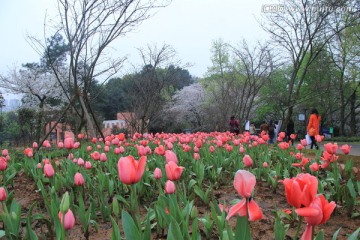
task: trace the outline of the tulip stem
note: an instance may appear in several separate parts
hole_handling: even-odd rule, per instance
[[[132,184],[131,187],[131,193],[130,198],[131,208],[130,206],[131,212],[132,214],[135,222],[138,227],[140,227],[139,216],[139,210],[137,194],[136,188],[136,184]]]
[[[296,232],[294,239],[297,240],[299,235],[300,229],[302,223],[303,217],[299,216],[298,223],[299,221]]]

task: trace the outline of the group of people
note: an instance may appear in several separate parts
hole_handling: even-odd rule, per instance
[[[316,109],[314,108],[311,113],[307,127],[307,133],[311,139],[311,143],[310,147],[312,150],[314,146],[318,150],[319,148],[315,136],[320,134],[319,132],[321,117]],[[281,124],[277,121],[273,121],[271,120],[268,125],[264,120],[260,126],[260,132],[264,131],[269,134],[269,139],[268,143],[274,143],[277,141],[278,133],[280,132]],[[231,133],[238,134],[240,133],[240,126],[239,121],[235,119],[235,116],[231,116],[229,123]],[[294,121],[290,118],[286,127],[286,133],[287,141],[291,141],[293,145],[293,141],[290,137],[290,135],[295,133]],[[254,122],[246,123],[245,131],[249,131],[250,135],[257,135],[255,124]]]

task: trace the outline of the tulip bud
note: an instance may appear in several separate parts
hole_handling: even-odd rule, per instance
[[[60,211],[64,214],[68,211],[70,204],[69,193],[67,192],[65,192],[62,198],[60,205]]]
[[[7,197],[7,195],[6,191],[4,187],[0,187],[0,201],[5,201]]]

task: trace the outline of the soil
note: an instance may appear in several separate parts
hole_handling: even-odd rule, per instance
[[[274,239],[274,233],[273,229],[274,223],[274,211],[281,209],[289,209],[290,207],[286,201],[282,184],[279,184],[276,192],[265,182],[258,181],[255,188],[255,201],[259,204],[263,211],[264,215],[264,219],[250,223],[252,234],[254,240],[261,239]],[[315,227],[317,232],[323,229],[325,234],[325,239],[331,239],[333,234],[341,227],[339,234],[337,239],[345,239],[358,228],[360,227],[360,217],[354,218],[350,218],[341,206],[337,206],[336,210],[325,224]],[[8,190],[14,192],[14,197],[22,206],[24,218],[29,208],[35,201],[41,204],[42,196],[37,192],[36,184],[28,177],[22,173],[18,173],[14,180],[14,186]],[[112,227],[110,222],[104,223],[98,222],[99,227],[97,231],[92,227],[90,231],[90,239],[97,240],[107,240],[111,238]],[[213,191],[219,202],[225,201],[229,203],[233,199],[239,198],[232,185],[232,181],[229,181],[229,186],[223,186]],[[85,239],[81,229],[81,225],[78,221],[74,228],[68,231],[68,239],[75,240]],[[41,239],[48,239],[47,228],[45,224],[40,222],[35,222],[32,227],[38,234]],[[297,221],[287,221],[290,227],[287,233],[287,239],[294,237],[297,224]],[[206,206],[200,201],[195,203],[199,211],[199,215],[210,211],[210,208]],[[360,156],[350,156],[353,159],[355,168],[360,169]],[[350,158],[340,154],[339,163],[344,163],[345,159]],[[153,239],[166,239],[166,236],[159,237],[154,232]],[[45,211],[35,207],[34,212],[38,212]],[[360,213],[360,206],[357,205],[355,211]],[[231,219],[230,222],[235,227],[235,219]],[[360,175],[358,171],[355,176],[359,181]],[[303,222],[300,235],[306,226]],[[214,235],[211,239],[219,239],[219,237]],[[359,202],[359,198],[356,200]]]

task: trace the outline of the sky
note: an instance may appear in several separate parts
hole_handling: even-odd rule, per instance
[[[187,68],[192,76],[203,77],[211,63],[211,45],[216,40],[221,39],[225,42],[236,44],[245,39],[250,43],[267,39],[267,34],[262,30],[257,20],[261,18],[262,5],[271,3],[271,0],[259,0],[255,1],[243,0],[173,0],[169,6],[157,10],[155,15],[148,19],[125,37],[118,40],[113,52],[113,56],[127,56],[130,63],[136,65],[141,63],[137,48],[146,47],[147,44],[155,44],[160,47],[164,44],[170,45],[175,49],[177,56],[183,64],[190,63],[191,67]],[[2,34],[0,41],[0,74],[5,75],[16,66],[29,62],[39,62],[40,56],[31,47],[26,39],[27,34],[42,38],[44,30],[44,21],[46,13],[52,17],[55,13],[55,0],[0,0],[0,27]],[[130,64],[126,64],[119,74],[119,78],[130,69]]]

